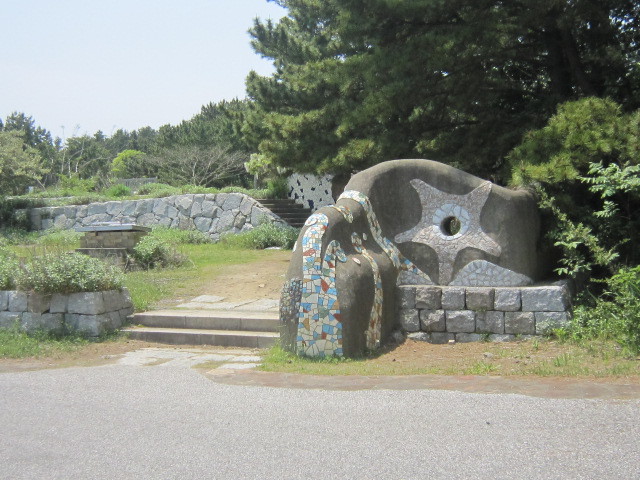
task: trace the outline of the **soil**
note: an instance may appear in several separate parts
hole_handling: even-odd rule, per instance
[[[253,299],[279,299],[291,255],[291,251],[277,251],[267,260],[263,260],[246,264],[226,266],[216,278],[216,283],[205,286],[202,294],[213,295],[225,297],[225,301],[241,301]]]

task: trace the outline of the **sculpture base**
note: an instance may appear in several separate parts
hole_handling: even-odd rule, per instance
[[[571,297],[568,281],[523,287],[479,287],[402,285],[398,287],[398,322],[402,329],[413,338],[434,343],[446,343],[452,340],[462,342],[486,340],[505,341],[527,336],[549,334],[553,329],[565,327],[569,324],[571,317]]]

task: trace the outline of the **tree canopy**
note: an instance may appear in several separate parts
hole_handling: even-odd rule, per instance
[[[0,195],[5,194],[22,194],[27,186],[39,181],[42,176],[46,173],[46,169],[43,165],[41,156],[37,149],[31,146],[25,145],[25,141],[20,131],[0,131]]]
[[[537,2],[490,0],[277,0],[289,13],[277,23],[257,20],[250,32],[254,49],[262,56],[273,60],[277,72],[267,78],[252,72],[247,79],[247,91],[254,104],[244,126],[247,143],[256,145],[263,157],[275,165],[300,171],[339,172],[358,170],[391,158],[429,157],[495,180],[504,180],[504,158],[528,130],[541,127],[561,102],[587,96],[610,97],[630,109],[638,107],[640,96],[638,91],[639,3],[626,0],[544,0]]]

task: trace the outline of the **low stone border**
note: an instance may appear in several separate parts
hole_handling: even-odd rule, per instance
[[[399,310],[398,321],[403,330],[408,333],[410,338],[436,343],[479,341],[485,339],[496,341],[510,341],[518,337],[547,334],[552,329],[567,326],[571,318],[571,298],[567,282],[559,282],[552,285],[543,285],[527,287],[495,287],[421,286],[407,285],[398,287]]]
[[[68,229],[76,229],[98,223],[112,222],[127,223],[143,226],[161,225],[172,228],[195,229],[207,234],[215,241],[225,232],[236,233],[250,230],[265,221],[287,224],[256,200],[246,195],[238,193],[220,193],[218,194],[189,194],[149,199],[102,202],[86,205],[34,208],[29,210],[28,216],[33,230],[43,230],[51,228]]]
[[[125,289],[110,291],[47,295],[17,291],[0,291],[0,328],[11,328],[17,321],[25,332],[31,333],[42,331],[49,333],[61,333],[76,332],[89,336],[97,336],[120,327],[126,322],[128,316],[132,315],[134,311],[129,292]]]

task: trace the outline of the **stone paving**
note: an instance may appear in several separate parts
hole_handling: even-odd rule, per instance
[[[202,364],[211,362],[220,363],[218,367],[227,370],[249,369],[258,366],[261,360],[258,350],[248,349],[223,349],[215,350],[210,349],[151,347],[125,353],[116,363],[120,365],[139,366],[182,367],[189,368],[198,366]]]
[[[269,299],[252,299],[241,301],[225,302],[225,297],[210,295],[201,295],[185,303],[177,305],[175,308],[197,310],[229,310],[252,311],[263,311],[278,312],[279,300]]]

